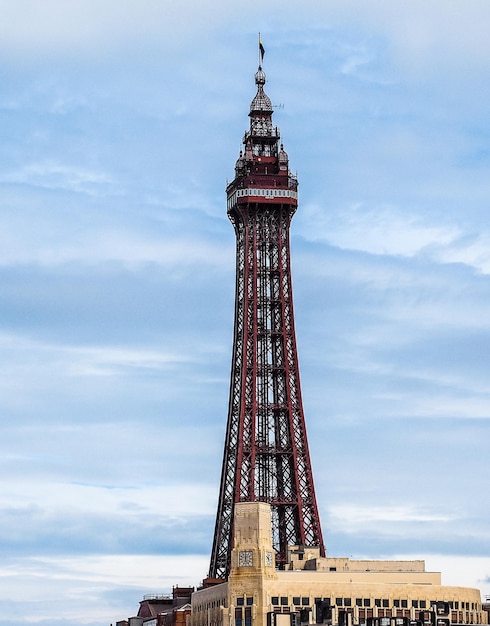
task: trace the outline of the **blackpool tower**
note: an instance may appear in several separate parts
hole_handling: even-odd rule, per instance
[[[227,213],[236,233],[236,287],[234,336],[228,417],[218,506],[209,577],[226,579],[229,573],[235,503],[259,501],[269,503],[272,510],[272,534],[277,568],[282,568],[287,563],[287,546],[319,546],[321,555],[325,554],[314,488],[302,402],[294,323],[290,259],[289,226],[297,207],[298,179],[289,172],[288,156],[281,145],[278,128],[273,125],[271,100],[264,91],[266,77],[260,64],[255,77],[257,92],[250,105],[250,127],[243,137],[244,148],[236,162],[234,179],[227,187]]]

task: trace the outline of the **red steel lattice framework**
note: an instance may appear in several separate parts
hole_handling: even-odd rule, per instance
[[[289,226],[297,207],[297,178],[289,172],[288,156],[281,145],[278,129],[272,125],[272,103],[264,91],[265,75],[260,66],[254,78],[258,89],[250,108],[250,129],[243,138],[244,148],[236,163],[234,180],[227,186],[227,212],[236,232],[236,289],[234,338],[228,418],[217,516],[209,576],[224,579],[228,577],[232,544],[234,503],[246,501],[260,501],[271,503],[273,541],[276,554],[276,566],[283,567],[286,562],[288,546],[319,546],[323,557],[325,553],[314,488],[302,402],[294,324],[290,262]]]

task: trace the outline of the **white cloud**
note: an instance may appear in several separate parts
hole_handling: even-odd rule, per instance
[[[172,587],[176,584],[180,586],[197,586],[205,575],[209,563],[206,557],[195,555],[168,556],[164,555],[130,555],[94,556],[86,555],[79,558],[72,557],[50,558],[19,558],[1,565],[2,594],[22,610],[22,623],[34,623],[46,620],[60,619],[80,624],[95,622],[113,623],[117,620],[136,615],[143,593],[171,594]],[[68,600],[62,614],[55,615],[53,607],[55,598]],[[115,605],[106,598],[119,594],[119,606]]]
[[[392,207],[369,208],[361,204],[354,205],[343,211],[328,212],[322,207],[311,204],[301,209],[305,212],[300,227],[304,237],[311,241],[323,241],[344,250],[359,251],[382,256],[418,257],[429,262],[434,261],[441,264],[456,263],[464,264],[482,274],[490,274],[490,234],[485,230],[476,234],[472,233],[473,225],[465,232],[458,220],[449,220],[442,224],[431,222],[430,214],[423,217]],[[415,280],[399,268],[383,268],[368,266],[366,277],[371,276],[370,281],[374,282],[383,270],[389,283],[390,278],[396,281]],[[419,285],[428,280],[420,273],[416,278]]]
[[[382,524],[387,524],[387,529],[390,524],[398,522],[408,523],[421,522],[444,522],[451,521],[451,518],[444,514],[423,510],[419,510],[412,506],[408,505],[384,506],[361,506],[353,504],[351,505],[334,505],[330,510],[331,519],[335,525],[341,526],[345,532],[358,532],[363,529],[366,530],[370,527],[380,529]]]
[[[0,183],[21,184],[53,190],[67,190],[79,193],[85,193],[89,195],[99,195],[107,185],[113,186],[114,182],[110,175],[104,173],[99,170],[90,170],[84,167],[80,168],[49,160],[50,161],[27,164],[18,169],[4,172],[0,178]]]
[[[130,226],[115,226],[111,228],[101,224],[94,218],[94,224],[87,226],[87,219],[79,220],[78,229],[64,219],[60,222],[56,222],[57,214],[52,216],[44,215],[44,220],[34,217],[34,223],[20,216],[11,218],[5,214],[2,221],[5,226],[0,233],[0,266],[24,265],[33,263],[45,267],[53,267],[73,263],[80,263],[87,266],[93,266],[97,264],[116,262],[127,268],[135,268],[148,263],[154,263],[162,266],[183,268],[195,265],[221,267],[225,266],[233,253],[231,243],[217,247],[212,241],[186,234],[168,236],[160,229],[159,233],[154,235],[130,230]]]
[[[411,559],[418,558],[426,561],[426,571],[434,571],[442,573],[442,584],[453,586],[466,586],[479,589],[482,593],[482,600],[486,595],[490,595],[490,560],[486,557],[477,557],[454,555],[431,554],[417,555],[404,555],[402,554],[392,557],[398,559]]]
[[[327,214],[322,207],[311,205],[303,208],[307,211],[310,220],[317,226],[307,234],[311,240],[323,240],[341,248],[363,251],[380,255],[399,255],[409,257],[414,256],[432,247],[443,247],[451,244],[461,236],[461,231],[452,225],[443,226],[428,224],[417,216],[404,213],[392,207],[371,208],[358,204],[348,208],[345,212],[338,211],[334,214]]]
[[[435,568],[439,569],[443,573],[442,578],[443,584],[462,586],[466,585],[478,588],[482,591],[482,596],[490,596],[490,564],[488,558],[478,557],[464,557],[444,555],[432,555],[427,558],[427,563]]]
[[[357,0],[337,1],[329,4],[322,16],[337,26],[344,26],[346,22],[368,32],[383,33],[390,41],[392,53],[396,54],[399,63],[403,63],[404,70],[418,75],[430,73],[442,66],[459,73],[473,63],[484,64],[490,52],[490,44],[486,35],[486,24],[490,14],[490,8],[486,0],[473,0],[469,2],[461,3],[454,0],[434,0],[429,3],[408,3],[401,0],[375,0],[367,4]],[[317,8],[321,5],[317,1],[312,0],[309,6]]]
[[[105,0],[103,4],[92,1],[73,0],[68,3],[61,0],[46,0],[41,4],[35,0],[24,0],[14,3],[3,0],[1,6],[3,19],[0,28],[2,48],[13,52],[21,58],[50,55],[55,55],[63,51],[65,55],[82,55],[96,59],[101,53],[110,56],[128,46],[155,44],[165,48],[182,46],[188,38],[202,32],[204,24],[208,31],[222,22],[232,11],[232,7],[221,1],[210,2],[205,5],[191,0],[187,3],[161,2],[157,0],[145,0],[141,2],[134,0]]]
[[[440,250],[436,254],[443,262],[450,263],[463,263],[474,268],[483,274],[490,274],[490,233],[481,232],[471,241],[454,242],[454,244]]]
[[[67,367],[65,371],[67,376],[108,376],[119,375],[129,368],[136,368],[146,370],[160,370],[171,364],[189,362],[189,355],[167,353],[148,350],[130,350],[116,347],[98,348],[82,347],[84,348],[63,348],[63,351],[68,358],[69,362],[73,363],[72,367]]]
[[[106,56],[137,42],[173,49],[186,46],[199,34],[198,41],[227,24],[236,29],[235,20],[240,19],[242,30],[247,23],[251,35],[260,23],[267,24],[267,16],[262,7],[237,7],[221,0],[214,0],[205,4],[192,0],[185,3],[129,0],[107,0],[102,4],[91,1],[74,0],[67,4],[61,0],[46,0],[41,4],[35,0],[20,0],[15,3],[3,0],[1,4],[3,18],[0,28],[0,38],[3,48],[20,56],[68,53],[97,57],[103,50]],[[344,28],[348,23],[365,32],[382,34],[391,42],[392,50],[406,69],[416,69],[417,73],[432,71],[443,63],[460,69],[472,62],[484,63],[488,57],[490,47],[485,26],[489,12],[488,3],[484,0],[461,3],[436,0],[430,3],[406,3],[401,0],[378,0],[367,4],[355,0],[345,1],[335,0],[326,5],[316,0],[305,0],[300,12],[297,5],[286,5],[272,2],[270,8],[279,24],[290,31],[293,22],[304,41],[301,29],[314,29],[323,24],[331,28]],[[269,27],[263,37],[271,36]]]
[[[11,507],[18,508],[35,505],[54,514],[59,513],[61,519],[64,512],[79,513],[85,515],[96,513],[102,515],[111,514],[115,519],[118,517],[127,518],[129,524],[133,515],[137,516],[149,514],[163,518],[182,517],[190,517],[194,515],[213,515],[216,501],[216,486],[202,485],[197,490],[195,484],[173,484],[169,482],[150,485],[141,484],[137,486],[120,487],[114,486],[108,487],[91,484],[84,484],[53,482],[46,485],[44,477],[32,477],[32,482],[15,481],[10,487],[4,484],[0,498],[0,507],[5,508]],[[169,441],[177,439],[170,433]],[[77,436],[76,429],[72,429],[72,435]],[[42,497],[40,497],[40,488],[42,488]]]
[[[0,337],[0,344],[4,355],[9,353],[9,360],[0,361],[0,366],[4,371],[3,380],[12,381],[14,372],[32,379],[36,378],[53,377],[57,379],[90,376],[112,376],[128,374],[128,370],[161,370],[172,364],[181,363],[189,363],[194,357],[184,350],[180,353],[169,350],[151,350],[147,348],[132,348],[116,346],[67,345],[43,342],[18,335],[11,335],[3,333]]]

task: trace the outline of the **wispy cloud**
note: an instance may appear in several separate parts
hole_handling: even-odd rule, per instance
[[[443,514],[420,509],[406,505],[387,506],[383,507],[379,506],[370,506],[360,507],[354,504],[350,505],[337,506],[331,510],[331,520],[342,526],[344,531],[357,532],[362,528],[370,526],[379,528],[378,524],[390,524],[394,522],[401,522],[405,523],[416,522],[446,522],[450,520],[447,514]]]
[[[356,204],[341,214],[329,215],[320,207],[308,207],[307,209],[313,222],[317,225],[317,229],[311,235],[317,239],[322,239],[341,248],[364,251],[373,254],[383,254],[407,256],[413,256],[433,247],[447,246],[459,238],[460,233],[454,225],[449,225],[445,227],[424,223],[418,216],[410,215],[391,207],[371,208]]]
[[[1,606],[24,616],[17,624],[25,624],[25,601],[29,597],[33,611],[30,621],[40,624],[51,623],[67,625],[96,624],[103,620],[108,623],[113,620],[115,611],[123,618],[134,616],[143,593],[161,593],[176,584],[180,586],[197,586],[208,565],[208,560],[205,556],[125,555],[97,556],[86,555],[78,558],[56,557],[19,558],[4,560],[0,569],[4,594],[10,601],[0,601]],[[68,607],[58,619],[53,619],[53,607],[50,595],[49,580],[57,581],[58,597],[68,597]],[[114,600],[114,589],[120,590],[120,595]],[[92,601],[87,603],[88,595]]]
[[[461,240],[455,240],[452,245],[445,247],[438,251],[438,255],[443,262],[450,263],[462,263],[473,267],[480,272],[484,274],[490,274],[490,233],[486,232],[481,232],[472,237]]]
[[[45,215],[41,222],[35,215],[33,223],[29,221],[27,216],[10,219],[5,214],[1,220],[5,225],[0,236],[2,247],[0,254],[0,266],[24,265],[33,263],[43,266],[56,266],[78,262],[90,266],[102,263],[120,263],[127,267],[134,267],[143,264],[153,263],[164,266],[185,267],[197,264],[221,267],[230,256],[231,244],[225,244],[218,247],[211,241],[183,233],[169,237],[161,228],[158,234],[147,234],[131,231],[130,226],[114,226],[110,230],[106,224],[100,224],[97,230],[87,225],[87,220],[73,216],[78,223],[78,228],[62,219],[60,223],[58,211],[53,211],[52,215]],[[26,229],[18,229],[25,224]],[[66,235],[60,239],[61,234]]]
[[[109,175],[99,171],[82,168],[78,168],[53,161],[48,161],[41,163],[34,163],[24,166],[19,170],[3,173],[0,177],[0,183],[7,184],[21,184],[48,189],[60,189],[85,193],[91,195],[99,195],[103,189],[114,182]]]
[[[0,441],[3,614],[53,624],[55,605],[60,626],[116,620],[134,614],[142,593],[169,591],[173,584],[197,584],[207,569],[226,418],[233,328],[234,234],[226,214],[224,188],[234,169],[254,91],[256,31],[266,38],[267,93],[285,108],[274,111],[293,170],[299,169],[300,205],[292,225],[295,308],[303,388],[318,495],[330,554],[382,556],[440,554],[455,584],[480,585],[489,594],[488,571],[474,556],[490,554],[487,505],[485,500],[489,412],[488,357],[490,337],[488,183],[488,0],[450,5],[444,0],[415,5],[395,1],[307,0],[302,4],[240,6],[222,1],[175,3],[106,1],[3,2],[0,38],[2,82],[0,168]]]
[[[194,357],[187,352],[158,351],[145,348],[140,349],[116,346],[100,346],[50,344],[20,336],[2,334],[0,338],[0,344],[4,353],[10,353],[10,371],[25,369],[25,374],[30,377],[34,375],[36,370],[39,375],[47,374],[46,367],[50,368],[48,375],[58,378],[89,376],[111,376],[128,374],[130,370],[155,370],[160,371],[173,364],[190,362]],[[11,378],[8,374],[6,361],[2,361],[6,377]]]
[[[376,255],[388,255],[408,257],[420,256],[441,263],[461,263],[469,266],[482,273],[488,274],[490,270],[490,234],[486,232],[476,234],[466,233],[459,224],[453,223],[440,224],[431,223],[428,216],[422,217],[394,207],[384,207],[376,208],[358,204],[350,207],[345,211],[326,213],[323,207],[310,205],[306,209],[309,221],[317,227],[302,233],[310,240],[327,242],[342,249],[357,250]]]

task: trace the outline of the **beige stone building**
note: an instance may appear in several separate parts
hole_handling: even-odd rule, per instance
[[[353,560],[346,558],[321,558],[316,548],[291,547],[289,551],[289,564],[286,570],[276,570],[271,535],[271,515],[269,505],[262,503],[241,503],[236,505],[234,541],[231,569],[228,581],[201,589],[192,595],[192,626],[297,626],[308,624],[386,626],[402,626],[414,623],[447,626],[451,624],[488,624],[488,613],[483,610],[480,593],[477,589],[441,585],[441,574],[437,572],[425,572],[425,561],[383,561]]]

